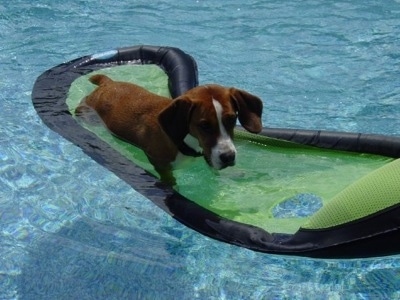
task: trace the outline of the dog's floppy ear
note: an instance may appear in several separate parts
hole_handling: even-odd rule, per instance
[[[193,104],[188,98],[181,97],[171,101],[171,104],[161,111],[158,117],[159,122],[162,128],[175,144],[179,146],[185,137],[189,132],[189,124],[190,114]]]
[[[263,105],[262,101],[258,97],[247,92],[236,88],[231,88],[230,91],[234,106],[238,113],[238,117],[239,121],[244,128],[250,132],[255,133],[259,133],[262,129],[261,114],[262,116]]]

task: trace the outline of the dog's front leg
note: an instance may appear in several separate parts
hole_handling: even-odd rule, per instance
[[[172,169],[168,170],[157,170],[157,167],[156,170],[159,173],[161,181],[171,186],[175,186],[176,184],[176,179],[173,174]]]
[[[173,174],[173,170],[171,164],[169,163],[161,162],[155,159],[148,156],[148,158],[150,162],[154,167],[157,172],[160,176],[161,181],[171,186],[175,186],[176,184],[176,179]]]

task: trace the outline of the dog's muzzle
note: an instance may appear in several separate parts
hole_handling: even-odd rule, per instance
[[[225,152],[221,154],[220,154],[219,158],[221,162],[221,169],[230,166],[234,166],[235,164],[236,155],[236,151],[227,151],[229,152]]]

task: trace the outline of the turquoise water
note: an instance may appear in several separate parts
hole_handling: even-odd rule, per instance
[[[179,224],[112,174],[84,155],[79,149],[48,129],[41,121],[32,107],[30,95],[34,80],[45,70],[57,64],[85,55],[124,46],[143,44],[176,46],[193,55],[198,62],[200,83],[214,82],[240,87],[260,96],[265,103],[264,126],[337,130],[400,135],[400,1],[394,1],[279,1],[228,1],[219,3],[208,1],[90,1],[0,1],[0,93],[2,126],[0,132],[0,299],[195,299],[349,299],[400,298],[400,256],[357,260],[319,260],[262,254],[211,240]]]

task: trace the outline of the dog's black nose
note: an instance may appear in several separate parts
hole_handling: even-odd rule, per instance
[[[221,154],[220,153],[220,158],[221,162],[225,164],[227,166],[231,166],[235,164],[235,152],[233,151],[228,151],[230,152],[225,152]]]

